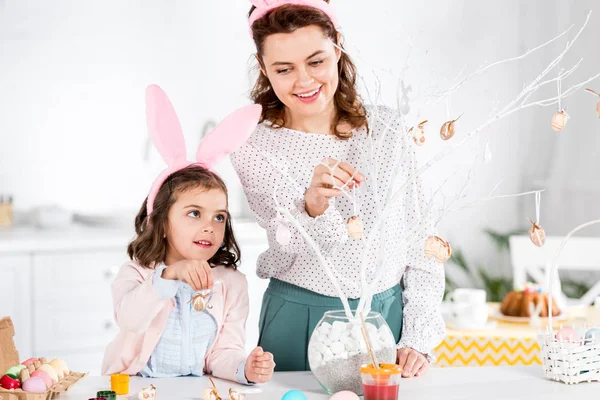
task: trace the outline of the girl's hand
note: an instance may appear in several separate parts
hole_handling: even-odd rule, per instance
[[[428,371],[430,364],[426,357],[421,353],[411,348],[401,348],[397,350],[397,364],[403,369],[402,376],[408,378],[415,376],[420,376],[424,374]]]
[[[257,383],[263,383],[269,381],[273,374],[275,365],[272,354],[268,352],[264,352],[261,347],[256,347],[247,358],[245,366],[245,375],[248,382]]]
[[[342,187],[348,182],[347,187],[351,189],[355,186],[359,186],[365,179],[364,175],[359,172],[349,164],[344,162],[340,162],[332,173],[325,165],[320,164],[315,167],[310,186],[304,195],[306,212],[313,218],[324,213],[328,207],[328,198],[342,196],[341,190],[332,188],[335,186]],[[331,167],[339,163],[336,159],[328,158],[321,162]]]
[[[207,261],[193,260],[181,260],[170,265],[165,268],[162,273],[162,279],[179,280],[190,285],[194,291],[198,291],[208,289],[212,289],[213,285],[212,269],[211,268]]]

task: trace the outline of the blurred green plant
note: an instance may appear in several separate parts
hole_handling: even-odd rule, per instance
[[[493,275],[488,272],[491,268],[485,268],[480,265],[473,267],[469,265],[463,252],[460,248],[455,248],[448,262],[454,265],[464,272],[469,281],[471,287],[480,288],[485,290],[487,294],[487,301],[492,302],[501,302],[507,293],[513,290],[511,277]],[[491,229],[485,229],[484,231],[495,246],[498,253],[497,260],[510,251],[509,237],[513,235],[520,235],[528,233],[524,230],[517,230],[505,233],[498,232]],[[561,284],[563,292],[570,298],[580,298],[589,290],[591,286],[584,282],[574,280],[570,278],[561,278]],[[446,286],[444,297],[450,292],[459,287],[456,281],[446,273]]]
[[[449,262],[461,269],[470,281],[470,286],[483,289],[487,292],[487,301],[492,302],[501,302],[507,293],[512,290],[512,279],[509,277],[492,275],[487,271],[491,270],[480,265],[472,268],[468,263],[462,250],[456,247],[453,252]],[[489,229],[483,230],[493,242],[499,254],[510,251],[509,240],[510,236],[525,233],[521,230],[513,231],[506,233],[502,233]],[[458,284],[446,273],[446,287],[444,297],[450,292],[457,288]]]

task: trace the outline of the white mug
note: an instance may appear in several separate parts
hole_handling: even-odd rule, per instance
[[[457,328],[475,329],[484,327],[488,319],[488,305],[485,303],[457,303],[459,302],[452,304],[452,314],[451,312],[452,321]]]
[[[486,302],[486,293],[483,289],[460,288],[456,289],[447,295],[448,301],[456,303],[483,304],[487,303]]]

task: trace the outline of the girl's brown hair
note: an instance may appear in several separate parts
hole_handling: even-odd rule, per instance
[[[343,44],[337,43],[339,33],[327,15],[318,9],[308,6],[285,4],[276,8],[254,22],[252,26],[253,39],[256,46],[258,59],[261,65],[265,39],[270,35],[278,33],[290,33],[298,29],[313,25],[320,27],[327,37],[343,49]],[[357,72],[355,66],[348,55],[342,50],[338,64],[339,84],[333,98],[336,114],[330,130],[340,139],[348,139],[352,137],[352,130],[344,132],[339,130],[339,123],[345,122],[355,129],[365,126],[368,128],[366,113],[356,89]],[[251,99],[262,106],[261,122],[265,120],[269,121],[276,127],[281,127],[285,125],[284,105],[276,95],[266,75],[261,72],[251,93]],[[256,7],[251,7],[249,16]]]
[[[136,261],[144,268],[152,268],[153,264],[164,262],[166,257],[167,245],[165,228],[168,224],[168,214],[171,207],[175,202],[178,194],[192,188],[201,187],[207,190],[215,189],[222,190],[227,196],[227,188],[220,177],[200,165],[191,165],[170,175],[161,186],[156,196],[153,211],[148,219],[147,212],[147,197],[144,201],[135,219],[135,229],[137,236],[128,246],[127,252],[130,258]],[[208,262],[212,265],[222,265],[236,269],[241,256],[240,249],[235,239],[230,218],[227,217],[223,244]]]

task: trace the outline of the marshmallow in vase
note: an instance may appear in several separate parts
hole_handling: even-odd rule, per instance
[[[367,349],[360,324],[348,323],[336,321],[332,324],[325,322],[316,330],[312,334],[308,350],[309,361],[312,368],[316,368],[321,365],[333,360],[346,359],[360,353],[366,353]],[[393,335],[388,326],[384,325],[379,328],[367,321],[366,326],[372,342],[374,351],[379,351],[395,343]]]

